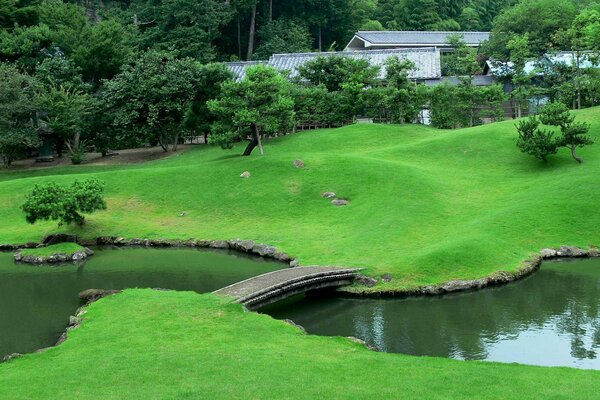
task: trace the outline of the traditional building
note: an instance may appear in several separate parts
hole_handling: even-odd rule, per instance
[[[358,31],[350,41],[344,51],[388,49],[406,49],[428,47],[435,47],[443,51],[452,51],[452,47],[448,44],[448,40],[451,35],[461,35],[468,46],[473,47],[479,47],[481,43],[489,39],[491,33],[487,32],[459,32],[437,31]]]
[[[384,79],[386,74],[385,67],[386,61],[391,57],[396,57],[412,61],[416,68],[410,72],[409,77],[414,80],[421,82],[427,80],[432,80],[441,79],[441,68],[440,53],[439,49],[433,48],[420,48],[414,49],[369,50],[346,52],[321,52],[299,53],[277,54],[272,55],[268,61],[234,62],[225,64],[234,75],[235,79],[239,80],[244,79],[246,68],[259,64],[269,65],[292,78],[298,76],[298,68],[310,61],[320,57],[347,57],[355,59],[364,59],[369,61],[371,65],[381,66],[380,78]]]

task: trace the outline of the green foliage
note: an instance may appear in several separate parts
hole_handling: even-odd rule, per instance
[[[221,87],[222,94],[216,99],[208,102],[208,108],[217,118],[211,129],[211,142],[219,145],[223,148],[232,148],[235,142],[250,136],[250,144],[245,151],[245,155],[250,155],[255,146],[259,146],[262,155],[262,138],[290,132],[294,122],[293,101],[289,94],[288,81],[274,69],[263,65],[258,65],[247,69],[245,79],[240,82],[226,81]]]
[[[381,22],[380,22],[376,20],[368,20],[361,26],[361,30],[368,31],[381,31],[385,30]]]
[[[330,92],[322,85],[316,86],[296,85],[292,85],[290,93],[294,103],[294,109],[297,121],[300,123],[311,123],[320,126],[340,126],[352,120],[353,115],[347,113],[342,105],[344,101],[342,92]]]
[[[103,100],[114,117],[113,124],[119,128],[129,130],[131,136],[137,136],[139,140],[160,144],[166,152],[171,148],[176,150],[180,135],[184,132],[186,114],[194,102],[201,83],[201,68],[197,62],[189,58],[177,59],[173,53],[152,50],[141,54],[130,64],[124,66],[122,71],[114,79],[105,82],[105,89],[103,93]]]
[[[543,129],[539,129],[540,122],[538,118],[534,116],[529,118],[521,121],[516,125],[518,133],[517,146],[522,152],[533,156],[545,162],[547,162],[548,155],[554,154],[558,151],[559,143],[554,137],[554,131]]]
[[[224,82],[233,78],[231,72],[222,64],[208,64],[200,67],[196,92],[192,103],[186,112],[184,124],[186,130],[195,135],[202,133],[206,135],[210,132],[210,127],[215,121],[215,117],[208,108],[207,102],[217,98],[221,92],[221,86]]]
[[[71,159],[74,164],[80,164],[83,160],[85,149],[82,139],[82,132],[86,118],[89,114],[91,105],[91,100],[88,95],[72,87],[54,84],[42,88],[38,93],[36,100],[37,106],[41,116],[40,121],[50,133],[56,137],[60,144],[65,143],[69,149]]]
[[[388,111],[392,123],[415,122],[420,111],[421,111],[426,100],[426,87],[417,85],[409,79],[410,73],[415,67],[414,63],[408,60],[400,59],[397,57],[390,57],[385,63],[387,87],[383,92],[383,104]]]
[[[406,6],[406,12],[408,16],[408,27],[412,30],[434,30],[436,25],[443,21],[442,20],[438,11],[439,8],[436,0],[411,0]]]
[[[24,203],[21,208],[25,214],[26,221],[31,224],[35,224],[37,221],[44,220],[58,221],[59,225],[75,223],[78,225],[83,225],[85,221],[85,217],[81,214],[89,214],[99,210],[104,210],[107,208],[103,195],[104,185],[99,181],[95,179],[89,179],[82,181],[75,180],[69,187],[61,186],[54,182],[50,182],[42,185],[36,184],[31,192],[27,195]]]
[[[270,22],[265,25],[258,31],[259,44],[253,58],[262,60],[267,59],[273,54],[280,53],[290,53],[307,52],[311,50],[313,40],[308,29],[304,24],[294,21],[289,21],[282,18]]]
[[[34,95],[35,84],[32,78],[19,72],[14,66],[0,62],[0,156],[5,166],[10,166],[13,161],[24,154],[26,150],[31,149],[39,145],[40,141],[34,125],[35,112]]]
[[[460,25],[462,30],[469,31],[480,31],[483,26],[480,16],[478,12],[475,8],[469,7],[465,7],[462,11],[459,20]]]
[[[448,41],[449,45],[454,48],[454,51],[442,57],[442,74],[446,76],[461,76],[470,78],[481,71],[481,66],[477,58],[477,52],[474,48],[467,46],[463,36],[459,34],[456,34],[449,36]]]
[[[48,87],[54,85],[62,86],[78,90],[85,91],[90,90],[83,81],[81,74],[81,68],[77,66],[73,60],[65,56],[62,52],[59,51],[54,54],[48,54],[41,62],[37,64],[35,71],[35,76],[38,82],[44,86]]]
[[[490,87],[478,87],[473,85],[468,81],[463,80],[459,85],[453,85],[446,83],[435,86],[430,93],[430,109],[432,125],[438,128],[445,129],[450,129],[473,126],[481,123],[483,118],[491,119],[491,121],[495,121],[500,120],[503,116],[502,103],[504,99],[504,94],[501,85],[494,85]]]
[[[125,62],[133,53],[136,47],[134,39],[135,33],[131,28],[123,26],[115,20],[103,20],[95,24],[86,26],[81,36],[82,45],[77,48],[73,54],[73,58],[82,71],[83,75],[86,80],[98,85],[102,79],[110,79],[118,73],[121,67]]]
[[[576,153],[577,148],[593,144],[593,140],[588,134],[590,127],[589,123],[575,121],[575,116],[571,114],[567,106],[563,103],[555,102],[548,105],[541,109],[539,117],[533,116],[517,125],[517,129],[519,133],[519,137],[517,141],[517,145],[523,152],[534,156],[546,162],[547,160],[547,155],[556,153],[559,147],[565,147],[571,150],[572,157],[579,163],[584,162]],[[552,127],[559,128],[561,135],[554,138],[554,131],[547,130],[539,128],[540,123]]]
[[[133,18],[137,19],[143,47],[166,51],[173,51],[177,57],[190,57],[204,63],[214,61],[217,52],[213,42],[220,36],[219,32],[221,27],[228,23],[233,15],[231,8],[227,2],[216,0],[160,0],[156,1],[134,0],[128,9],[128,14]]]
[[[485,49],[486,53],[498,59],[507,59],[509,55],[509,49],[508,44],[515,35],[520,36],[528,35],[528,39],[532,55],[537,56],[543,54],[549,49],[558,47],[559,41],[555,35],[559,30],[569,26],[575,17],[576,13],[576,6],[572,0],[522,0],[516,6],[507,8],[495,19],[492,31],[492,36]]]
[[[375,79],[379,73],[379,67],[371,65],[368,60],[360,59],[353,59],[349,57],[341,56],[331,56],[329,57],[318,57],[306,63],[297,69],[299,74],[298,78],[316,86],[323,85],[330,91],[338,91],[343,89],[344,85],[350,90],[353,87],[363,88],[374,83]]]

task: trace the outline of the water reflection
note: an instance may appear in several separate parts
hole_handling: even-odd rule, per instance
[[[590,259],[556,263],[546,263],[538,274],[516,283],[503,287],[436,298],[390,299],[348,299],[338,298],[304,299],[262,310],[275,317],[292,319],[312,333],[326,335],[356,336],[382,351],[470,360],[489,360],[551,366],[565,366],[600,369],[598,354],[600,346],[600,259]]]

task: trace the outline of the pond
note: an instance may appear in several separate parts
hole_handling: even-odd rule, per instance
[[[291,319],[312,334],[358,337],[381,351],[424,356],[437,356],[465,360],[483,360],[547,366],[563,366],[600,370],[600,259],[583,259],[570,261],[544,263],[540,272],[510,285],[473,292],[443,296],[400,299],[364,299],[331,297],[319,298],[303,297],[274,305],[260,311],[279,319]]]
[[[54,345],[68,324],[69,318],[80,305],[78,292],[91,288],[107,289],[144,288],[161,288],[206,293],[251,277],[282,268],[284,264],[236,253],[217,251],[182,249],[137,249],[133,248],[111,249],[95,249],[96,254],[80,267],[70,264],[40,267],[14,263],[12,253],[0,253],[0,358],[11,353],[29,353],[38,349]]]

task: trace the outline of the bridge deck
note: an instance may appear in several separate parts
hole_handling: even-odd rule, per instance
[[[350,281],[354,279],[359,270],[355,269],[334,267],[295,267],[275,271],[242,281],[218,290],[213,293],[228,296],[233,298],[238,302],[246,304],[256,303],[261,299],[275,293],[289,292],[300,287],[308,287],[312,284],[317,284],[324,281],[345,280]]]

